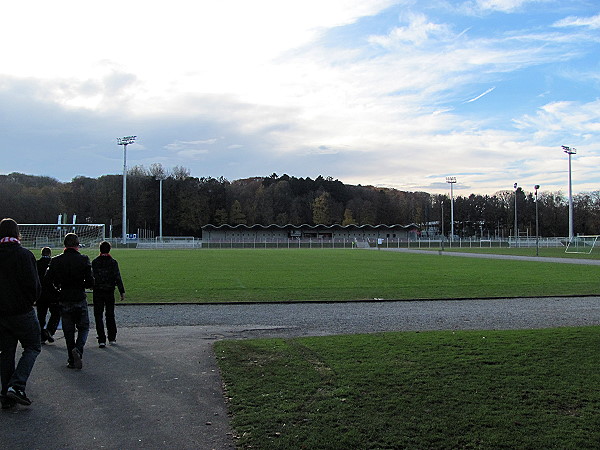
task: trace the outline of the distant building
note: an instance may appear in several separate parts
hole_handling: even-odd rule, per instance
[[[378,239],[411,240],[416,240],[419,233],[419,228],[416,224],[404,225],[349,225],[343,226],[338,224],[334,225],[274,225],[221,225],[217,226],[209,224],[202,227],[202,241],[216,242],[221,241],[233,241],[266,240],[270,241],[283,240],[301,240],[312,239],[366,241]]]

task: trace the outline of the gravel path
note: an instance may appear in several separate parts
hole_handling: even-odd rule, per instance
[[[369,302],[318,303],[236,304],[210,305],[194,304],[138,305],[118,304],[116,313],[119,327],[128,327],[205,326],[219,334],[243,337],[264,336],[302,336],[394,331],[473,329],[523,329],[568,326],[600,325],[600,297],[551,297],[547,298],[519,298],[497,299]]]

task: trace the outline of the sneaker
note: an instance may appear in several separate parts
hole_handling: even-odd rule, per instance
[[[7,398],[12,399],[16,402],[23,405],[27,406],[31,405],[31,401],[26,395],[24,391],[17,388],[11,387],[9,387],[7,391]]]
[[[117,345],[116,340],[113,340],[109,341],[109,344],[112,345]]]
[[[99,344],[99,348],[104,348],[106,347],[106,343],[104,342],[100,342]]]
[[[1,407],[3,409],[10,409],[16,406],[17,402],[12,398],[10,398],[5,395],[1,395],[0,397]]]
[[[54,343],[55,341],[55,340],[49,332],[47,332],[47,342],[50,343]]]
[[[72,351],[73,362],[72,364],[75,369],[82,369],[82,358],[81,354],[77,348],[73,348]]]

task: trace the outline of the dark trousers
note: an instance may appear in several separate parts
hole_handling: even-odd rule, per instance
[[[41,330],[45,328],[51,336],[55,333],[59,323],[60,319],[60,306],[58,302],[50,302],[44,299],[39,299],[37,302],[37,315]],[[46,326],[46,317],[49,310],[50,312],[50,316]]]
[[[0,316],[0,364],[1,394],[6,395],[8,387],[14,387],[25,391],[26,384],[37,357],[41,351],[40,334],[40,327],[33,307],[28,313],[10,316]],[[23,351],[15,368],[15,361],[17,346],[20,341]]]
[[[73,348],[77,348],[82,356],[89,332],[89,318],[87,300],[81,302],[61,302],[61,308],[62,326],[68,353],[68,362],[71,363],[73,362],[72,352]],[[77,337],[75,335],[77,330]]]
[[[94,315],[97,334],[98,343],[106,343],[107,337],[108,334],[108,341],[116,341],[117,329],[115,315],[115,298],[114,291],[93,290]],[[106,321],[106,334],[105,331],[104,314]]]

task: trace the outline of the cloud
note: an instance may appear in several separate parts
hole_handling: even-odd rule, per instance
[[[471,99],[464,102],[465,103],[471,103],[478,100],[491,92],[496,89],[495,85],[494,87],[490,88],[481,94]]]
[[[389,48],[398,45],[410,44],[417,45],[422,45],[431,38],[437,36],[446,36],[450,33],[446,24],[437,24],[429,21],[425,15],[420,13],[408,13],[406,19],[408,25],[404,27],[396,27],[391,30],[390,33],[384,36],[378,36],[376,35],[369,37],[369,42],[373,44],[379,45],[385,48]]]
[[[477,0],[476,4],[479,9],[484,10],[489,10],[505,12],[511,12],[521,7],[525,4],[532,1],[530,0]]]
[[[591,29],[600,29],[600,14],[594,16],[588,17],[581,17],[571,16],[563,19],[554,23],[553,26],[558,28],[569,27],[583,27]]]
[[[468,1],[459,5],[458,9],[471,14],[476,14],[493,12],[512,13],[524,9],[528,4],[535,3],[543,3],[553,0],[476,0],[474,1]]]
[[[170,151],[176,152],[180,154],[184,152],[193,152],[206,153],[206,150],[198,150],[198,147],[210,146],[218,142],[218,139],[212,138],[211,139],[190,141],[183,141],[177,140],[169,144],[165,145],[165,148]]]
[[[600,133],[600,99],[585,103],[570,101],[557,101],[546,104],[539,108],[534,115],[526,115],[514,121],[517,128],[526,131],[532,130],[536,138],[541,141],[554,140],[559,144],[563,143],[556,140],[562,138],[575,138],[581,142],[592,144]]]

